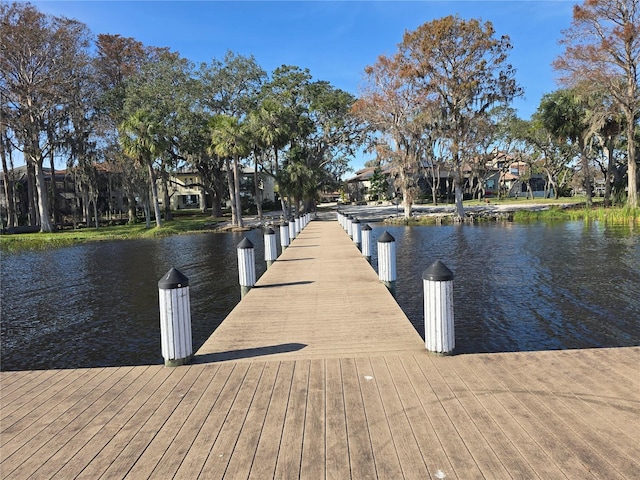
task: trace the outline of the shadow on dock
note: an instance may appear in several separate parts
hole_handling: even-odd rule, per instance
[[[283,344],[261,347],[212,353],[203,355],[196,355],[193,360],[192,364],[197,364],[212,363],[224,361],[244,359],[271,355],[298,351],[306,347],[306,344],[296,343],[287,343]]]

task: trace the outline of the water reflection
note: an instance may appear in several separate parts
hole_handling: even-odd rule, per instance
[[[555,225],[541,224],[501,226],[496,224],[429,227],[398,227],[374,226],[374,239],[386,229],[397,239],[397,294],[398,302],[419,332],[424,336],[421,272],[436,259],[443,261],[455,274],[454,291],[456,329],[456,352],[465,353],[640,345],[640,272],[640,243],[637,236],[629,235],[629,228],[605,226],[598,223],[571,222]]]

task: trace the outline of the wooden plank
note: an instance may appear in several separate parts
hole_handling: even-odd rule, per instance
[[[325,406],[326,402],[325,395],[325,360],[315,360],[310,362],[309,381],[307,400],[307,407],[302,445],[302,457],[300,478],[312,480],[320,479],[325,477],[325,466],[326,462],[325,451],[326,440],[325,431],[326,413]]]
[[[224,422],[236,398],[249,367],[249,364],[235,364],[233,368],[203,425],[200,429],[191,447],[176,473],[176,478],[197,478],[200,474],[210,452],[211,447],[217,438]]]
[[[232,364],[214,365],[204,367],[207,371],[197,380],[204,383],[206,388],[197,401],[195,406],[181,428],[153,471],[150,477],[159,478],[173,478],[191,449],[205,421],[211,413],[218,398],[233,369]]]
[[[535,391],[539,398],[544,398],[543,406],[547,408],[545,413],[540,409],[541,414],[554,417],[567,429],[567,436],[575,439],[576,450],[583,462],[591,471],[604,478],[633,478],[640,470],[638,463],[634,461],[614,446],[614,435],[604,435],[604,422],[598,420],[598,416],[591,414],[585,415],[581,408],[582,402],[576,401],[572,391],[567,388],[567,384],[554,377],[554,373],[570,367],[561,363],[561,356],[554,356],[553,366],[544,370],[536,368],[522,369],[521,362],[509,361],[508,366],[511,374],[516,377],[526,378],[526,388]],[[501,357],[501,361],[505,362],[505,357]],[[547,387],[551,382],[552,388]]]
[[[294,368],[295,362],[282,362],[276,363],[279,367],[264,423],[250,470],[249,478],[259,480],[267,478],[274,478],[275,472],[282,436],[286,413],[293,379]]]
[[[195,368],[180,369],[185,373],[172,372],[171,376],[176,376],[180,373],[181,377],[173,389],[159,388],[144,406],[148,410],[142,415],[138,415],[142,409],[128,422],[134,426],[133,430],[137,430],[134,436],[124,435],[127,441],[126,445],[113,460],[103,474],[104,478],[124,478],[134,465],[140,461],[142,470],[153,469],[144,465],[142,457],[149,445],[182,401],[187,393],[194,385],[202,370]],[[116,438],[124,431],[126,427],[119,432]],[[156,467],[152,459],[152,467]],[[85,477],[85,472],[79,477]]]
[[[401,478],[403,474],[386,413],[384,409],[372,367],[369,358],[360,358],[355,361],[360,388],[364,406],[365,414],[371,441],[377,476],[381,478]]]
[[[354,359],[340,359],[341,368],[348,442],[349,446],[349,459],[352,478],[375,478],[377,474],[369,429],[367,422],[355,363]]]
[[[224,475],[228,478],[248,478],[263,429],[270,401],[272,397],[279,368],[279,364],[275,362],[269,362],[264,365],[264,369],[261,376],[253,399],[239,435],[237,443],[232,450],[231,457]]]
[[[378,391],[397,454],[402,472],[401,477],[407,479],[416,479],[435,478],[428,470],[421,451],[405,409],[401,401],[386,363],[386,359],[381,357],[369,358],[371,366],[371,375],[376,383]],[[415,409],[419,408],[419,403],[415,402],[410,408]],[[413,399],[417,400],[414,395]],[[438,448],[442,447],[438,444]]]
[[[351,478],[351,473],[349,461],[349,447],[347,435],[347,431],[344,395],[340,359],[326,359],[325,364],[325,379],[326,417],[325,423],[326,439],[326,461],[325,470],[327,480],[337,480]]]
[[[514,443],[512,439],[513,430],[506,428],[509,424],[497,421],[494,416],[501,407],[496,403],[488,402],[489,396],[472,375],[462,378],[458,369],[463,362],[460,358],[447,359],[446,368],[441,370],[441,376],[454,394],[468,415],[486,440],[488,446],[494,451],[510,476],[521,478],[550,478],[546,476],[539,476],[529,463],[526,458]],[[444,362],[434,362],[436,367],[442,368]],[[477,390],[469,385],[480,386]],[[490,409],[486,407],[487,403],[491,405]],[[560,472],[554,471],[556,476]]]
[[[558,431],[553,423],[549,424],[544,418],[538,418],[530,407],[534,400],[533,396],[526,390],[522,389],[520,385],[513,382],[511,377],[504,374],[499,365],[499,355],[487,355],[479,357],[473,364],[474,371],[483,371],[486,373],[479,373],[488,389],[494,393],[504,407],[531,437],[534,443],[550,458],[557,468],[570,478],[595,478],[584,466],[573,452],[563,442],[562,431]]]
[[[50,407],[48,400],[54,396],[83,375],[83,370],[61,370],[59,371],[49,371],[47,375],[41,375],[32,383],[28,383],[17,389],[11,394],[3,397],[2,410],[3,428],[2,432],[5,439],[12,425],[19,420],[21,415],[28,415],[33,410],[43,405]]]
[[[470,453],[485,476],[493,478],[509,478],[509,473],[496,454],[491,445],[488,437],[482,430],[473,417],[465,408],[460,398],[450,387],[445,378],[449,376],[447,367],[450,363],[447,358],[430,355],[424,355],[418,365],[429,374],[428,380],[432,388],[463,440]]]
[[[572,385],[572,389],[578,398],[591,407],[592,412],[605,420],[604,428],[610,432],[613,427],[619,431],[615,436],[614,441],[619,440],[618,444],[626,447],[640,443],[640,409],[635,392],[640,391],[640,379],[634,383],[627,383],[626,389],[619,389],[614,385],[610,388],[609,384],[616,383],[616,379],[612,378],[610,364],[604,368],[601,362],[597,372],[589,365],[577,360],[576,355],[566,356],[569,367],[555,373]],[[602,390],[606,384],[606,391]]]
[[[64,371],[60,376],[60,381],[48,386],[43,385],[43,392],[33,391],[29,394],[25,394],[22,401],[13,403],[12,407],[2,408],[2,417],[1,448],[10,443],[14,448],[18,447],[14,436],[30,427],[32,435],[38,430],[31,426],[37,422],[42,425],[48,423],[56,411],[64,410],[67,403],[72,397],[76,389],[89,382],[101,373],[101,368],[86,372],[76,372],[76,374],[68,375]]]
[[[66,403],[59,403],[57,411],[46,420],[40,419],[29,428],[20,433],[20,437],[29,439],[25,443],[18,439],[10,446],[22,445],[7,459],[15,470],[11,471],[3,465],[3,471],[8,472],[15,478],[28,478],[62,446],[57,440],[62,436],[69,436],[74,434],[73,426],[89,420],[95,416],[98,411],[115,398],[141,375],[143,369],[123,368],[121,371],[107,377],[97,376],[95,382],[90,382],[87,389],[82,388],[73,392]]]
[[[177,438],[183,429],[187,430],[186,422],[209,385],[217,370],[217,366],[198,366],[194,368],[199,370],[199,376],[193,381],[193,386],[182,395],[178,404],[154,437],[151,442],[127,473],[126,478],[138,479],[150,477],[163,459],[170,458],[168,451],[171,446],[177,443]],[[167,477],[159,474],[159,479]],[[173,450],[171,457],[175,454]]]
[[[295,362],[294,370],[281,439],[275,473],[275,478],[299,478],[300,470],[302,454],[302,443],[307,405],[307,396],[309,377],[310,361],[304,360]]]
[[[521,424],[513,415],[514,407],[509,408],[500,401],[504,395],[504,390],[489,387],[491,380],[490,375],[485,369],[477,365],[478,362],[461,359],[458,361],[454,361],[452,366],[466,388],[473,393],[478,401],[485,409],[495,423],[500,426],[500,431],[495,435],[502,435],[511,440],[522,456],[535,473],[527,473],[528,478],[565,478],[564,472],[554,463],[552,456],[539,444],[531,433],[536,427]],[[507,458],[506,454],[500,454],[501,459]]]
[[[398,392],[404,404],[416,437],[420,445],[427,465],[432,476],[440,473],[448,478],[452,476],[463,479],[470,478],[476,478],[481,475],[479,467],[433,389],[428,380],[431,375],[425,372],[418,366],[417,359],[409,356],[399,358],[395,361],[387,361],[390,371]]]
[[[39,376],[45,375],[52,372],[51,370],[27,370],[23,371],[12,371],[0,372],[0,405],[5,405],[4,398],[6,397],[17,389],[21,388],[25,385],[36,382]]]
[[[205,478],[224,478],[226,470],[230,460],[251,406],[265,367],[263,362],[251,364],[231,408],[213,445],[206,461],[203,466],[201,476]],[[253,458],[254,451],[249,452],[238,452],[244,454],[244,461],[250,463]]]
[[[571,363],[571,369],[582,382],[588,382],[592,387],[593,401],[601,399],[602,403],[618,409],[619,418],[640,436],[640,419],[637,413],[637,394],[640,381],[637,371],[637,364],[635,376],[620,372],[620,362],[616,356],[610,355],[610,351],[601,351],[595,350],[581,350],[579,356],[573,352],[558,352],[559,355],[566,356]],[[602,391],[605,385],[607,390]],[[640,364],[640,357],[637,362]]]
[[[49,461],[44,466],[51,465],[51,470],[42,470],[42,475],[62,479],[75,478],[90,465],[93,460],[129,421],[148,399],[166,380],[170,372],[158,367],[147,370],[148,374],[140,377],[140,381],[133,384],[119,397],[117,402],[112,402],[104,409],[74,437],[73,441],[68,443]],[[59,461],[56,457],[62,457]]]

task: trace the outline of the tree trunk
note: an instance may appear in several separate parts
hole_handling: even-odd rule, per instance
[[[206,191],[205,187],[201,185],[200,188],[200,196],[199,194],[200,202],[200,207],[201,213],[205,214],[207,210],[206,199]]]
[[[136,205],[135,196],[131,194],[127,194],[128,202],[128,223],[131,224],[135,223],[137,219],[136,212]]]
[[[465,215],[463,203],[463,194],[461,182],[461,176],[459,172],[457,172],[454,177],[455,206],[454,215],[454,219],[458,221],[464,219]]]
[[[155,172],[152,163],[148,161],[148,169],[151,186],[152,197],[151,199],[153,203],[156,224],[157,228],[162,226],[161,215],[159,204],[158,195],[158,191]]]
[[[14,201],[14,192],[13,183],[10,179],[9,170],[7,166],[7,157],[4,142],[0,147],[0,154],[4,175],[4,189],[5,197],[7,200],[7,227],[11,228],[15,226],[14,219],[15,210]]]
[[[584,176],[584,184],[587,198],[586,203],[587,207],[592,207],[592,196],[591,181],[591,177],[588,158],[583,147],[581,154],[581,160]]]
[[[227,182],[229,191],[231,208],[232,218],[232,225],[237,225],[237,209],[235,192],[234,188],[235,178],[234,172],[231,168],[229,158],[225,159],[225,163],[227,174]]]
[[[99,221],[97,205],[97,195],[95,195],[92,200],[94,213],[95,227],[97,230],[99,227]]]
[[[37,206],[38,202],[37,197],[37,192],[35,184],[35,168],[33,162],[28,162],[27,167],[27,187],[29,219],[29,226],[35,226],[40,224],[39,220]]]
[[[257,155],[254,154],[255,161],[254,165],[254,176],[255,196],[255,200],[257,211],[258,219],[262,220],[263,216],[262,205],[262,198],[260,186],[260,179],[258,171],[258,166]]]
[[[46,181],[41,161],[39,162],[35,162],[36,172],[36,185],[38,193],[38,202],[40,221],[40,231],[44,233],[50,233],[54,231],[54,229],[49,218],[48,191],[46,187]]]
[[[402,187],[403,205],[403,215],[405,219],[410,219],[411,215],[413,200],[411,194],[408,187]]]
[[[50,159],[51,179],[51,211],[53,219],[54,225],[60,223],[60,218],[58,205],[57,198],[57,184],[55,174],[54,152],[52,148],[49,155]]]
[[[236,201],[237,227],[243,227],[242,209],[240,191],[240,174],[239,170],[238,159],[235,155],[233,164],[234,172],[234,189]]]
[[[607,207],[611,206],[611,200],[612,180],[614,173],[613,145],[613,137],[608,137],[604,143],[603,150],[606,156],[607,160],[607,168],[605,174],[604,206]]]
[[[627,143],[628,187],[628,191],[627,206],[631,208],[638,208],[638,183],[635,147],[635,143],[633,140],[635,137],[635,117],[632,113],[626,115],[627,119]]]
[[[147,229],[151,228],[151,218],[149,202],[149,198],[145,198],[144,203],[145,220]]]
[[[166,222],[172,220],[172,216],[171,209],[170,200],[167,177],[164,173],[161,178],[162,178],[163,192],[163,196],[164,218]]]

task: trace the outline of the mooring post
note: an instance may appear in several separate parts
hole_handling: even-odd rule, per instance
[[[338,209],[337,214],[337,218],[339,225],[343,228],[344,228],[343,223],[343,214]]]
[[[362,254],[368,262],[371,262],[371,254],[372,232],[372,228],[366,223],[361,229],[361,237],[362,235],[361,242],[362,246],[361,250]]]
[[[189,282],[188,278],[176,269],[172,268],[158,281],[159,295],[161,342],[161,349],[165,366],[172,367],[183,365],[189,362],[193,356],[193,350],[191,324],[190,309]]]
[[[295,221],[293,217],[291,217],[289,221],[289,234],[290,242],[294,240],[296,237]]]
[[[280,240],[283,253],[284,251],[288,246],[289,244],[289,229],[288,222],[283,222],[280,226]]]
[[[395,238],[386,231],[378,239],[377,243],[378,251],[378,272],[380,281],[385,285],[394,297],[396,292],[396,263]]]
[[[241,298],[243,298],[255,284],[256,280],[254,246],[252,242],[245,237],[237,246],[238,258],[239,281],[241,289]]]
[[[359,250],[361,247],[361,225],[360,221],[356,218],[352,221],[352,238],[354,243],[357,247]]]
[[[455,348],[453,297],[453,283],[454,275],[441,261],[437,260],[428,267],[423,273],[425,330],[425,346],[428,351],[448,356]]]
[[[350,214],[349,216],[348,214],[346,222],[346,226],[345,230],[349,237],[352,238],[352,228],[353,218]]]
[[[294,225],[296,237],[298,236],[301,230],[300,218],[301,217],[297,214],[294,219]]]
[[[269,228],[265,231],[264,238],[265,258],[267,269],[272,265],[277,258],[277,249],[276,236],[274,230],[271,228]]]

